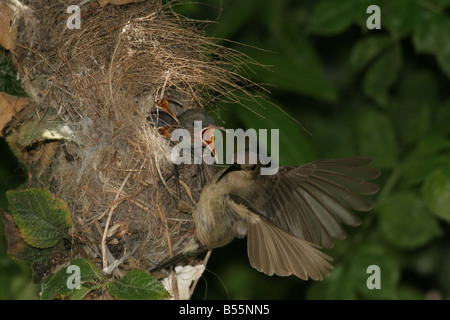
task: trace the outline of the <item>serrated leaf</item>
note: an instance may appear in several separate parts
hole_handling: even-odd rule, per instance
[[[422,190],[423,194],[424,200],[431,212],[438,217],[445,220],[450,223],[450,166],[446,165],[438,168],[428,175],[426,179]]]
[[[369,36],[364,38],[359,41],[353,46],[352,51],[350,55],[350,67],[356,72],[361,71],[364,67],[384,50],[387,48],[392,41],[390,38],[384,35],[377,35],[373,36]]]
[[[134,270],[127,272],[123,278],[107,283],[110,292],[115,298],[126,300],[160,300],[168,297],[169,293],[160,282],[148,273],[142,270]]]
[[[48,260],[52,253],[53,248],[46,248],[44,249],[32,247],[24,242],[16,225],[13,219],[13,216],[7,212],[2,210],[2,219],[5,226],[5,232],[4,234],[7,241],[8,246],[7,253],[13,258],[18,260],[32,263],[37,262],[44,262]]]
[[[81,300],[90,292],[96,288],[91,286],[86,286],[82,285],[79,289],[74,290],[70,296],[70,300]]]
[[[357,1],[351,0],[342,0],[338,1],[332,0],[324,0],[317,3],[310,19],[309,30],[311,33],[323,35],[334,35],[343,31],[349,27],[358,11],[358,5]]]
[[[23,125],[19,128],[18,141],[20,145],[25,146],[31,145],[33,143],[38,141],[51,140],[74,140],[74,133],[68,124],[58,119],[52,119],[48,116],[41,119],[33,119],[22,124]]]
[[[104,281],[104,278],[98,268],[92,261],[85,259],[78,259],[73,261],[67,266],[60,270],[50,278],[44,281],[42,285],[42,291],[41,299],[46,300],[58,298],[65,298],[69,296],[73,299],[82,299],[85,295],[96,287],[94,283],[98,280]],[[72,285],[73,276],[75,276],[75,272],[72,271],[67,273],[69,266],[79,266],[79,271],[80,289],[74,288],[69,288],[69,285]]]
[[[379,212],[380,231],[385,238],[398,247],[404,249],[415,249],[421,247],[442,234],[442,231],[436,219],[430,213],[421,199],[411,192],[402,192],[392,195],[381,204]]]
[[[398,43],[386,51],[373,62],[367,70],[363,79],[363,90],[366,95],[372,98],[381,106],[386,106],[390,97],[388,95],[390,87],[395,83],[402,65],[402,50],[400,45]]]
[[[41,248],[49,248],[59,243],[63,237],[67,235],[68,230],[71,226],[71,216],[67,206],[63,200],[59,199],[53,199],[52,195],[45,189],[31,189],[23,191],[17,191],[11,190],[7,192],[7,198],[12,211],[13,217],[23,239],[26,243],[34,247]]]
[[[357,135],[360,154],[374,159],[374,165],[383,168],[393,168],[397,162],[398,154],[398,148],[392,123],[389,117],[385,114],[368,109],[361,116],[357,118]]]

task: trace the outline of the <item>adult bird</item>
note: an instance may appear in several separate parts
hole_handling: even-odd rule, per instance
[[[247,236],[247,248],[250,264],[259,271],[269,275],[287,276],[293,274],[302,279],[322,280],[332,267],[330,257],[319,250],[323,247],[328,248],[332,246],[335,239],[344,239],[346,234],[341,224],[356,226],[360,224],[360,219],[353,211],[369,211],[372,207],[371,202],[362,196],[375,194],[379,189],[378,185],[367,180],[376,179],[382,173],[376,168],[366,167],[372,160],[365,157],[355,157],[331,160],[320,160],[301,165],[280,167],[275,175],[261,175],[262,164],[236,163],[216,173],[204,187],[197,203],[192,212],[195,225],[195,234],[184,250],[184,255],[197,254],[202,251],[228,245],[233,239]]]

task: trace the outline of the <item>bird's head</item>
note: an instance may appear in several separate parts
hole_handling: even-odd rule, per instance
[[[225,131],[225,128],[221,126],[215,124],[213,119],[202,109],[191,109],[186,111],[179,116],[180,123],[180,127],[188,130],[190,132],[193,142],[196,137],[202,144],[202,146],[208,148],[216,159],[217,153],[214,144],[216,130]],[[195,121],[201,121],[201,130],[195,130]],[[197,137],[194,135],[200,135]]]

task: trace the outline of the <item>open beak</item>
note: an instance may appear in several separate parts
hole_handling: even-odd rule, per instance
[[[167,137],[169,139],[171,139],[171,135],[172,133],[173,127],[168,125],[163,125],[165,126],[160,127],[157,129],[160,135]]]
[[[178,124],[179,122],[179,121],[175,114],[170,108],[167,100],[165,99],[161,99],[158,103],[158,109],[169,114]]]
[[[203,129],[201,133],[202,137],[202,144],[211,151],[216,161],[216,164],[218,161],[218,157],[214,144],[214,134],[215,130],[218,130],[225,131],[227,130],[223,127],[216,125],[209,125]]]

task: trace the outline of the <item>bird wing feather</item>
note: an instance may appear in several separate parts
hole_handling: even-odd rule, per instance
[[[275,225],[296,237],[324,247],[332,247],[334,238],[343,240],[346,234],[341,224],[355,226],[360,224],[360,218],[351,211],[369,211],[372,207],[371,202],[360,195],[370,195],[376,193],[379,189],[378,185],[367,180],[378,178],[381,170],[365,166],[371,162],[371,158],[361,157],[355,157],[332,160],[321,160],[298,166],[289,166],[281,167],[276,175],[259,176],[255,181],[255,187],[251,193],[241,194],[236,197],[247,204],[251,203],[253,210],[263,215]]]
[[[278,227],[265,217],[254,212],[241,204],[237,211],[245,210],[247,218],[247,248],[250,264],[257,270],[270,276],[274,274],[281,276],[288,276],[293,274],[304,280],[310,278],[314,280],[322,280],[324,275],[329,275],[329,271],[334,267],[328,262],[332,260],[330,257],[320,251],[318,246],[296,237],[282,229]]]

